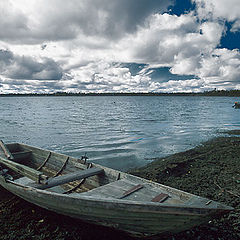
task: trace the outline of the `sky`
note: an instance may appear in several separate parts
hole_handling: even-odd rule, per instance
[[[31,93],[76,92],[96,92],[100,93],[109,92],[197,92],[210,91],[215,89],[220,90],[240,89],[240,0],[67,0],[0,0],[0,93]]]

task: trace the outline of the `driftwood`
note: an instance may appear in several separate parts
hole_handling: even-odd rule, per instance
[[[216,181],[217,180],[214,180],[214,184],[222,191],[226,192],[236,197],[240,198],[240,195],[237,194],[231,191],[225,189],[219,185]]]

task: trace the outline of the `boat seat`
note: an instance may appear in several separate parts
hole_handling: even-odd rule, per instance
[[[28,186],[29,184],[33,184],[34,182],[35,181],[27,177],[22,177],[20,178],[19,178],[13,181],[16,183],[21,185]]]
[[[27,186],[33,187],[38,189],[42,189],[42,190],[50,188],[67,183],[78,180],[87,178],[92,176],[97,175],[104,173],[104,170],[100,168],[94,167],[95,168],[91,168],[75,172],[70,173],[63,175],[50,178],[43,183],[45,184],[39,184],[33,183],[35,184],[30,184]]]
[[[34,184],[35,182],[29,178],[27,177],[23,177],[19,178],[13,181],[16,183],[21,185],[28,186],[31,184]],[[56,187],[48,188],[47,190],[52,192],[61,193],[61,194],[65,192],[66,190],[64,189],[60,186],[54,186]]]
[[[132,200],[137,201],[152,202],[150,201],[161,203],[170,200],[175,200],[165,191],[163,189],[159,195],[159,188],[153,186],[142,181],[126,179],[121,179],[101,186],[82,193],[73,193],[69,195],[76,196],[84,196],[100,198],[109,198],[113,199]]]

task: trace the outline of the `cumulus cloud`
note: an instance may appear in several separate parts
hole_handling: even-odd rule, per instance
[[[15,55],[10,51],[1,49],[0,52],[0,65],[1,75],[11,79],[37,80],[58,80],[62,78],[62,72],[61,68],[54,60],[47,58],[41,59],[41,61],[36,60],[32,57],[26,56],[21,56]]]
[[[231,31],[232,32],[238,32],[240,29],[240,19],[236,21],[235,21],[232,26]]]
[[[150,17],[146,26],[141,28],[136,35],[130,37],[121,42],[123,50],[129,43],[132,47],[129,51],[132,61],[142,62],[163,67],[171,67],[171,72],[174,74],[178,74],[197,75],[202,57],[210,52],[217,47],[220,42],[220,40],[225,27],[220,24],[215,22],[206,22],[199,24],[195,16],[191,13],[179,16],[166,14],[156,14]]]
[[[217,87],[229,89],[239,86],[239,50],[222,49],[220,43],[226,31],[225,21],[230,21],[232,26],[231,31],[235,32],[239,31],[239,20],[240,5],[237,0],[191,0],[197,7],[186,13],[175,15],[167,10],[175,2],[171,0],[156,1],[132,0],[72,0],[66,1],[60,0],[44,1],[30,0],[1,0],[0,5],[0,65],[1,88],[5,91],[48,91],[61,90],[77,92],[82,91],[90,92],[133,91],[197,91],[206,90]],[[142,64],[142,68],[132,71],[129,63]],[[234,6],[229,12],[229,5]]]
[[[132,56],[133,60],[140,62],[155,63],[161,64],[165,66],[169,65],[170,66],[174,60],[174,56],[180,51],[181,47],[184,47],[184,44],[182,40],[182,37],[186,38],[192,34],[198,35],[199,29],[196,23],[194,18],[191,14],[178,16],[165,13],[166,14],[155,14],[149,17],[144,27],[139,28],[139,30],[136,35],[132,35],[122,43],[125,48],[130,44],[133,47],[129,50]]]
[[[217,19],[221,19],[219,18],[225,19],[228,21],[232,21],[239,20],[240,18],[240,5],[238,0],[227,0],[229,1],[223,0],[192,0],[192,2],[196,3],[197,7],[198,17],[202,19],[210,19],[208,18]]]
[[[202,62],[200,72],[200,77],[205,80],[208,84],[212,84],[221,86],[223,82],[224,84],[223,89],[224,87],[231,88],[235,88],[234,85],[240,83],[240,52],[237,50],[219,49],[217,49],[212,52],[212,55],[203,59],[202,58]]]
[[[20,0],[16,1],[10,0],[3,0],[0,5],[0,9],[4,14],[0,14],[0,30],[4,30],[4,34],[0,35],[1,39],[4,39],[15,42],[21,42],[36,43],[44,40],[53,41],[68,40],[73,39],[80,35],[95,36],[111,39],[116,39],[120,38],[126,34],[137,31],[137,26],[143,24],[146,17],[155,12],[164,12],[174,0],[163,0],[160,2],[153,0],[149,0],[147,4],[144,0],[124,0],[120,1],[116,0],[73,0],[69,1],[59,0],[52,0],[47,3],[44,1],[31,0],[30,2],[26,0]]]
[[[147,91],[151,79],[145,74],[139,74],[135,75],[130,72],[129,68],[120,66],[122,64],[112,63],[107,63],[103,61],[93,62],[86,65],[77,70],[71,71],[69,77],[66,81],[62,82],[69,91],[79,91],[79,89],[87,91],[106,92],[113,92],[118,91],[122,92],[141,91]]]
[[[19,11],[16,10],[11,2],[7,0],[1,0],[0,5],[0,13],[1,11],[0,18],[0,39],[2,40],[17,39],[24,37],[29,31],[27,24],[28,23],[27,16],[24,15],[21,10]]]

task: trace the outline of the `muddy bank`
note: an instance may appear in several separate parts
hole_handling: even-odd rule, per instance
[[[229,239],[234,240],[240,239],[240,144],[240,137],[225,137],[215,139],[191,150],[172,155],[168,157],[156,160],[147,166],[130,172],[130,173],[167,185],[218,201],[222,202],[234,207],[235,211],[218,219],[176,235],[168,236],[167,239],[173,239],[180,240],[184,239],[225,240]],[[84,223],[81,221],[53,213],[35,206],[24,201],[6,191],[0,187],[0,238],[5,240],[10,239],[62,239],[93,240],[98,239],[132,240],[134,239],[122,233],[106,228]]]

